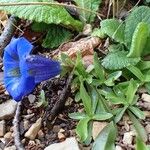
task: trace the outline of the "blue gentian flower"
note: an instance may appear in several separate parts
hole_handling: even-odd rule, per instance
[[[16,101],[20,101],[25,96],[32,92],[36,85],[41,82],[50,78],[54,77],[59,74],[61,70],[60,63],[57,61],[49,59],[39,55],[34,55],[30,54],[31,50],[33,49],[33,45],[27,40],[25,38],[21,37],[22,38],[13,38],[10,43],[10,44],[6,46],[4,53],[3,61],[4,67],[4,83],[6,88],[9,93],[13,98]]]

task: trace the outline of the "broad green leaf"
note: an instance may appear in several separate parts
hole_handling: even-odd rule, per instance
[[[115,150],[115,141],[117,134],[117,130],[113,122],[110,122],[107,126],[103,128],[103,129],[99,134],[96,139],[93,145],[92,150]]]
[[[148,33],[149,27],[147,23],[142,22],[138,24],[133,34],[131,46],[129,53],[127,56],[128,57],[134,58],[141,57],[143,51],[146,44],[149,33],[149,31]]]
[[[91,36],[98,37],[102,39],[106,37],[105,32],[104,34],[101,28],[95,28],[91,34]]]
[[[101,0],[85,0],[87,1],[83,0],[74,0],[78,6],[84,8],[84,9],[88,9],[96,12],[98,9],[101,2]],[[91,13],[83,10],[79,10],[80,14],[80,19],[84,21],[85,22],[89,23],[93,22],[96,15],[95,13]]]
[[[123,22],[119,22],[118,20],[114,19],[108,19],[101,21],[101,24],[100,22],[102,32],[109,36],[111,38],[120,43],[124,43],[124,26]]]
[[[99,96],[97,92],[93,86],[92,86],[90,90],[91,91],[92,105],[92,113],[94,114],[96,110],[98,103]]]
[[[107,69],[112,70],[116,70],[124,68],[130,65],[136,65],[140,60],[140,58],[129,58],[126,56],[127,52],[123,51],[118,51],[114,52],[110,52],[102,61],[102,65]]]
[[[80,75],[84,78],[88,77],[87,76],[87,73],[83,64],[82,59],[81,53],[77,53],[77,57],[75,67],[76,72],[77,70],[78,75]]]
[[[150,61],[140,61],[137,65],[140,70],[143,70],[150,69]]]
[[[145,87],[148,93],[150,94],[150,82],[146,83],[145,82]]]
[[[150,22],[150,8],[146,6],[142,6],[135,8],[127,18],[125,22],[126,22],[125,31],[125,40],[128,47],[130,49],[132,38],[135,30],[138,24],[141,22],[147,23],[149,26]],[[149,32],[148,30],[147,32]]]
[[[100,79],[101,81],[102,79],[102,83],[105,79],[105,73],[103,67],[101,65],[99,60],[98,59],[97,53],[94,53],[94,70],[95,68],[96,77]]]
[[[55,5],[21,5],[17,6],[6,6],[0,7],[0,10],[4,10],[11,14],[12,14],[19,17],[19,18],[23,18],[29,20],[31,20],[37,22],[43,22],[49,24],[60,24],[67,27],[68,28],[70,28],[74,30],[81,31],[83,27],[83,25],[80,21],[76,20],[73,18],[71,16],[65,9],[64,7]],[[28,3],[26,2],[31,2],[30,0],[1,0],[1,4],[2,2],[7,3],[11,2],[14,3],[22,2]],[[49,2],[49,0],[32,0],[32,2],[45,2]],[[50,1],[53,2],[55,1]]]
[[[150,35],[147,39],[145,46],[143,50],[142,56],[143,55],[144,56],[150,54]]]
[[[138,137],[136,137],[136,150],[148,150],[150,149],[146,146],[145,142],[144,142]]]
[[[111,103],[116,104],[122,104],[127,105],[126,99],[124,97],[120,97],[116,95],[113,93],[109,93],[105,95],[107,96],[105,98],[109,100]]]
[[[46,107],[48,105],[48,101],[46,99],[44,90],[41,90],[38,100],[37,105],[37,107],[42,107],[40,106]]]
[[[80,120],[76,128],[76,132],[79,137],[81,142],[85,141],[87,139],[88,135],[88,124],[90,120],[90,118],[85,118],[81,120]]]
[[[91,99],[86,90],[83,84],[83,82],[81,82],[80,87],[80,96],[82,100],[85,110],[89,117],[90,116],[92,115],[92,109],[91,111],[92,108]]]
[[[51,25],[50,27],[49,25],[48,32],[45,39],[44,40],[42,44],[43,47],[48,48],[55,48],[59,46],[61,44],[68,41],[70,39],[72,35],[72,33],[68,30],[60,26],[56,25]]]
[[[138,133],[138,135],[142,141],[143,140],[145,143],[147,140],[147,134],[144,128],[141,124],[137,118],[136,120],[136,117],[129,111],[128,110],[129,117],[131,120],[132,121],[137,133]]]
[[[120,109],[116,114],[115,118],[114,119],[115,123],[118,123],[121,119],[125,112],[128,107],[129,106],[123,106],[125,107],[121,108]]]
[[[128,66],[127,69],[133,73],[140,81],[144,81],[145,79],[145,78],[141,71],[136,67],[132,65]]]
[[[131,78],[129,85],[127,89],[127,92],[125,93],[127,102],[130,104],[132,104],[133,100],[134,100],[135,94],[139,86],[139,84],[135,81],[132,79]]]
[[[38,32],[42,32],[47,31],[50,26],[51,25],[41,22],[40,23],[34,22],[31,27],[33,31]]]
[[[96,114],[91,118],[94,120],[99,120],[100,121],[109,119],[114,116],[110,113],[104,112],[100,112],[102,113]]]
[[[132,106],[131,107],[130,105],[129,110],[140,119],[145,119],[145,115],[144,114],[139,108]]]
[[[112,86],[116,83],[113,82],[115,81],[122,75],[122,71],[117,71],[115,72],[114,72],[110,74],[109,74],[107,78],[108,78],[105,82],[106,85],[108,86]]]
[[[69,117],[73,119],[79,120],[82,119],[87,118],[87,115],[84,113],[74,112],[76,113],[73,113],[69,114]]]

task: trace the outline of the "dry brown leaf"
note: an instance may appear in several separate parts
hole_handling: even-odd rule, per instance
[[[80,51],[82,55],[84,62],[85,66],[88,66],[93,63],[93,60],[94,48],[98,46],[101,42],[100,38],[96,37],[89,37],[81,39],[79,41],[73,42],[69,42],[64,44],[59,47],[59,51],[61,55],[62,51],[63,53],[67,54],[70,58],[75,59],[77,55],[77,52]]]
[[[0,25],[1,23],[4,28],[6,24],[8,19],[7,13],[4,11],[0,11]]]

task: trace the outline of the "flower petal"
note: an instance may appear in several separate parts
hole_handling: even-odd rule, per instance
[[[18,37],[17,46],[18,55],[20,60],[25,56],[30,54],[31,50],[33,49],[33,45],[26,39],[23,37],[19,38]]]
[[[17,78],[5,78],[4,81],[6,88],[10,95],[12,96],[15,101],[19,101],[22,100],[23,97],[32,92],[36,85],[34,81],[34,77],[29,76],[25,77],[23,75],[20,79],[19,77]]]
[[[25,63],[21,63],[20,66],[21,70],[21,74],[24,74],[28,69],[28,74],[29,74],[35,77],[35,83],[38,83],[51,78],[56,76],[56,75],[60,74],[61,68],[60,63],[57,61],[46,58],[42,56],[36,55],[30,55],[26,57],[26,61]],[[25,66],[26,63],[26,68]]]

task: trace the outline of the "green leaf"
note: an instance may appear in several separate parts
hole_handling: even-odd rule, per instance
[[[107,19],[102,21],[101,21],[100,25],[101,25],[102,32],[106,34],[110,37],[116,41],[120,43],[124,43],[124,25],[122,21],[121,24],[118,20],[114,19]]]
[[[101,28],[99,29],[100,28],[95,28],[91,34],[91,36],[92,36],[96,37],[94,36],[101,38],[102,39],[106,37],[105,32],[104,34]]]
[[[80,90],[80,96],[82,100],[85,110],[89,117],[90,116],[92,115],[92,109],[91,111],[92,108],[91,99],[86,90],[82,82],[81,81]]]
[[[90,120],[90,118],[85,118],[81,120],[80,120],[76,128],[76,132],[79,137],[81,142],[85,141],[87,139],[88,135],[88,124]]]
[[[48,32],[45,39],[44,40],[42,44],[43,47],[48,48],[55,48],[59,46],[61,44],[68,41],[72,36],[72,33],[68,30],[60,26],[55,25],[51,25],[50,27],[49,25]]]
[[[99,134],[96,139],[93,145],[92,150],[115,150],[115,145],[114,143],[116,138],[117,132],[116,127],[115,127],[113,122],[110,123],[105,127],[103,129]]]
[[[144,114],[139,108],[132,106],[130,106],[129,109],[132,113],[136,115],[139,119],[145,119],[145,115]]]
[[[0,10],[4,10],[11,14],[12,14],[19,17],[19,18],[23,18],[29,20],[31,20],[37,22],[43,22],[49,24],[60,24],[67,27],[68,28],[70,28],[74,30],[81,31],[83,27],[83,25],[80,21],[76,20],[73,18],[71,16],[66,10],[64,7],[55,5],[21,5],[17,6],[6,6],[0,7]],[[1,2],[7,3],[11,2],[13,3],[24,2],[26,3],[31,2],[30,0],[2,0]],[[49,2],[49,0],[32,0],[33,3],[34,2]],[[52,0],[51,2],[53,2]]]
[[[50,26],[51,25],[41,22],[40,23],[34,22],[31,27],[33,31],[38,32],[42,32],[47,31]]]
[[[128,107],[129,106],[123,106],[125,107],[121,108],[120,109],[116,114],[115,118],[114,119],[115,123],[118,123],[121,119],[125,112]]]
[[[87,75],[87,73],[83,64],[81,53],[79,53],[78,51],[77,56],[75,67],[76,72],[77,70],[78,75],[79,75],[86,79]]]
[[[150,54],[150,37],[148,37],[144,48],[143,51],[142,55],[144,56]]]
[[[46,99],[44,90],[41,90],[38,100],[37,105],[37,107],[42,107],[40,106],[46,107],[48,105],[48,101]]]
[[[83,0],[74,0],[78,6],[79,6],[85,9],[89,9],[96,12],[98,9],[101,2],[101,0],[85,0],[87,1]],[[80,19],[84,21],[85,22],[89,23],[93,22],[96,15],[95,13],[92,13],[81,10],[79,10],[80,12]]]
[[[94,120],[99,120],[100,121],[109,119],[114,116],[110,113],[104,112],[100,112],[99,114],[95,114],[92,118]]]
[[[149,149],[143,141],[138,137],[136,139],[136,150],[149,150]]]
[[[114,52],[110,52],[102,61],[102,64],[106,69],[115,70],[121,69],[126,67],[130,65],[136,65],[140,60],[140,58],[129,58],[126,56],[127,52],[123,51],[118,51]]]
[[[140,70],[145,70],[150,69],[150,61],[140,61],[137,65]]]
[[[126,22],[125,31],[125,40],[128,47],[130,49],[132,38],[135,30],[138,24],[141,22],[147,23],[149,26],[150,22],[150,8],[146,6],[142,6],[135,8],[127,18],[125,22]],[[147,31],[148,33],[150,32],[148,31]]]
[[[87,118],[87,115],[84,113],[74,112],[76,113],[73,113],[69,114],[69,117],[73,119],[79,120],[82,119]]]
[[[140,81],[144,81],[145,79],[144,75],[142,73],[137,67],[131,65],[126,68],[131,71]]]
[[[94,53],[94,67],[96,75],[97,79],[98,78],[103,82],[105,79],[105,73],[103,67],[101,65],[99,60],[98,59],[97,53]]]
[[[105,82],[106,85],[108,86],[112,86],[116,83],[113,82],[115,81],[122,75],[122,71],[117,71],[115,72],[114,72],[110,74],[109,74],[107,78],[108,78]]]
[[[135,119],[137,118],[129,111],[128,112],[129,116],[131,120],[132,121],[137,133],[138,133],[138,135],[142,141],[146,142],[147,140],[147,134],[144,128],[138,120],[139,119]]]
[[[126,95],[126,99],[129,104],[132,104],[133,100],[134,100],[135,94],[139,86],[139,84],[135,81],[132,79],[131,78],[129,85],[127,89],[127,91],[125,95]]]
[[[141,57],[143,51],[146,44],[149,33],[148,30],[149,30],[148,25],[147,23],[142,22],[138,24],[133,34],[131,46],[129,53],[127,56],[128,57],[134,58],[139,57]]]

